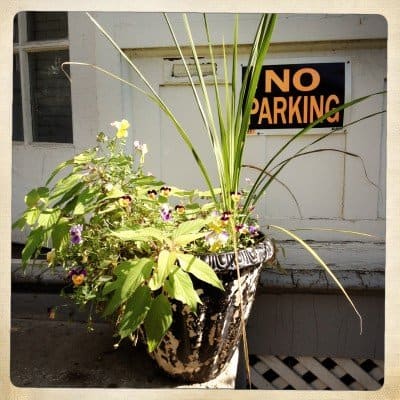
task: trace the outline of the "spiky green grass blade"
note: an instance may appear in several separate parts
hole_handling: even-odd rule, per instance
[[[362,317],[352,300],[342,285],[336,277],[331,270],[316,252],[303,240],[298,236],[291,231],[282,227],[275,225],[269,225],[272,229],[278,230],[284,233],[302,245],[325,270],[333,280],[342,292],[352,307],[359,319],[360,325],[360,336],[362,333]]]

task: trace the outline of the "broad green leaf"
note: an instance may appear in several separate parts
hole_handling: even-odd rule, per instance
[[[162,206],[164,204],[168,204],[168,199],[167,197],[160,194],[159,193],[157,200],[158,203]]]
[[[197,191],[198,190],[183,190],[176,188],[172,187],[171,195],[175,196],[176,197],[192,197],[196,195]]]
[[[144,322],[144,324],[147,340],[148,350],[151,354],[157,347],[165,334],[168,330],[172,323],[172,311],[171,306],[168,299],[165,295],[161,294],[153,301]]]
[[[174,240],[174,243],[179,246],[184,246],[196,240],[205,236],[206,234],[206,232],[199,232],[201,233],[196,233],[181,235]]]
[[[24,215],[25,215],[26,223],[31,226],[35,224],[40,214],[40,210],[37,208],[32,208],[28,210],[27,210]]]
[[[26,220],[25,213],[24,215],[15,221],[12,225],[12,229],[17,229],[23,230],[27,222]]]
[[[66,193],[67,193],[75,188],[77,184],[82,185],[81,178],[83,177],[79,174],[71,174],[59,181],[55,186],[52,192],[51,197],[53,199],[58,197]]]
[[[25,201],[26,205],[30,208],[36,206],[40,200],[47,201],[47,200],[49,196],[49,191],[47,187],[41,187],[31,190],[25,197]]]
[[[223,286],[216,274],[210,266],[206,263],[200,259],[190,254],[178,254],[178,258],[180,265],[183,270],[192,274],[197,278],[219,289],[224,290]]]
[[[208,190],[206,191],[199,191],[198,193],[199,197],[204,198],[212,198],[212,192]],[[214,188],[213,192],[216,194],[221,194],[222,190],[219,188]]]
[[[175,231],[172,238],[175,242],[180,236],[185,235],[198,233],[206,224],[206,221],[203,219],[194,219],[196,220],[192,220],[186,221],[181,223]]]
[[[22,251],[22,261],[24,267],[30,259],[34,256],[38,249],[40,249],[42,245],[44,238],[44,231],[42,227],[40,227],[30,232],[28,237],[24,248]]]
[[[115,236],[124,241],[146,241],[151,239],[155,239],[161,242],[164,240],[164,235],[162,231],[155,228],[148,227],[150,228],[137,229],[137,230],[130,229],[126,229],[126,228],[111,232],[112,235]]]
[[[63,169],[69,165],[71,165],[73,162],[73,160],[67,160],[67,161],[60,163],[51,174],[47,181],[46,180],[46,185],[48,185],[55,176]]]
[[[99,193],[97,188],[91,188],[83,191],[79,196],[78,201],[86,205],[90,204],[94,199],[95,201]]]
[[[165,183],[156,180],[154,176],[142,176],[134,179],[134,183],[139,186],[150,186],[148,185],[155,186],[160,186],[164,184]]]
[[[119,334],[122,339],[130,334],[136,330],[143,322],[151,306],[152,300],[151,293],[150,289],[146,286],[140,286],[133,294],[126,303],[124,315],[119,325]]]
[[[176,252],[170,252],[167,250],[161,250],[161,252],[159,253],[157,265],[151,278],[149,282],[149,287],[154,291],[158,289],[163,285],[165,280],[172,269],[174,264],[176,260]]]
[[[73,211],[73,215],[83,215],[85,212],[85,207],[83,203],[79,202],[79,198],[78,201]]]
[[[63,209],[65,215],[72,213],[77,203],[78,198],[79,197],[75,196],[63,206],[62,205]],[[62,202],[58,202],[55,206],[59,206],[61,203]]]
[[[207,212],[215,209],[215,205],[212,203],[208,203],[206,204],[205,204],[201,207],[202,211],[203,211]]]
[[[197,203],[192,203],[185,205],[186,210],[188,210],[199,211],[200,209],[200,205]]]
[[[193,286],[193,284],[189,274],[182,270],[181,268],[177,267],[169,276],[166,282],[165,287],[170,297],[180,301],[190,307],[191,311],[195,313],[197,309],[197,304],[202,303],[198,295]]]
[[[44,211],[39,215],[39,216],[37,221],[39,226],[41,226],[47,229],[53,226],[58,220],[62,212],[58,209],[49,209]]]
[[[86,164],[92,161],[93,158],[95,153],[94,152],[93,150],[88,150],[74,157],[73,162],[76,164]]]
[[[112,199],[119,198],[124,195],[127,194],[118,186],[114,186],[111,190],[111,191],[107,193],[106,198],[108,199]]]
[[[119,285],[123,282],[118,281],[118,286],[114,291],[114,293],[110,300],[107,304],[105,309],[102,315],[105,317],[111,314],[127,299],[123,297],[121,293],[121,285]]]
[[[154,265],[153,261],[149,259],[144,258],[135,262],[127,261],[122,264],[126,264],[129,269],[124,282],[121,288],[121,294],[122,298],[128,298],[139,286],[144,280],[148,278]]]
[[[52,244],[54,248],[59,249],[67,245],[69,241],[70,237],[69,231],[70,227],[70,225],[67,219],[63,218],[59,220],[59,222],[53,228],[51,234]]]
[[[100,276],[97,280],[97,282],[103,283],[104,282],[108,282],[112,280],[113,278],[112,276],[108,275],[104,275]]]
[[[117,209],[117,206],[115,204],[111,204],[109,205],[105,208],[104,209],[97,212],[98,215],[105,214],[113,211]]]
[[[122,281],[117,279],[117,280],[111,282],[107,282],[104,286],[102,292],[102,293],[104,296],[121,287]]]
[[[126,276],[127,274],[130,270],[137,260],[133,260],[129,262],[122,262],[120,263],[114,268],[113,273],[118,276],[122,275]],[[107,263],[110,264],[110,263],[111,262]]]
[[[74,203],[74,205],[77,201],[77,195],[80,191],[85,186],[83,182],[78,182],[69,190],[68,190],[54,206],[58,206],[66,202],[71,199],[73,199]],[[58,197],[52,195],[51,197],[53,198]]]
[[[106,307],[103,313],[104,317],[115,311],[119,306],[127,300],[132,290],[135,290],[142,283],[144,279],[148,279],[151,271],[151,265],[142,265],[137,268],[140,261],[146,264],[149,262],[154,263],[148,259],[144,259],[140,260],[133,260],[120,263],[113,271],[117,278],[115,281],[106,283],[103,288],[102,294],[106,295],[114,291],[113,295]],[[126,286],[123,293],[122,291],[123,285],[131,285],[130,289]],[[126,283],[129,278],[128,284]]]

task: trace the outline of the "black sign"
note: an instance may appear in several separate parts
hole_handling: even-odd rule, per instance
[[[300,128],[305,127],[329,111],[345,102],[345,62],[335,62],[333,63],[318,63],[273,65],[263,66],[254,100],[251,114],[250,129],[277,129]],[[316,127],[343,128],[343,111],[334,114]],[[244,77],[246,67],[243,67],[242,73]]]

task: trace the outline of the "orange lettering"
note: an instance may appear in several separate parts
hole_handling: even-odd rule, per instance
[[[282,123],[286,125],[286,119],[285,114],[284,114],[287,108],[287,102],[285,98],[283,97],[274,97],[274,123],[275,125],[278,121],[278,114],[280,114]]]
[[[313,90],[319,85],[320,81],[320,76],[318,72],[314,69],[312,68],[300,68],[293,76],[293,84],[296,88],[297,90],[302,91],[311,91]],[[308,86],[304,86],[301,82],[301,77],[305,74],[310,74],[312,79],[311,82]]]
[[[307,123],[308,121],[308,97],[306,96],[304,96],[303,110],[303,114],[304,118],[303,123]]]
[[[260,110],[258,121],[258,125],[260,125],[261,124],[263,119],[266,118],[269,124],[273,124],[272,123],[271,113],[267,97],[263,97],[261,105]]]
[[[319,104],[317,104],[317,101],[315,96],[311,96],[310,99],[310,122],[312,122],[316,120],[321,117],[324,113],[324,96],[322,95],[321,94]]]
[[[252,108],[251,111],[251,115],[256,114],[258,112],[259,108],[259,102],[257,98],[253,98]]]
[[[271,70],[265,70],[265,92],[267,93],[271,93],[272,89],[272,81],[277,85],[282,92],[289,92],[289,88],[290,80],[289,73],[290,73],[289,69],[284,69],[283,74],[283,79],[277,75],[275,71]]]
[[[302,96],[297,97],[296,101],[293,104],[293,96],[290,96],[289,99],[289,111],[288,115],[289,123],[293,123],[293,118],[294,114],[296,114],[296,118],[298,123],[302,123],[301,114],[299,108],[299,104],[302,98]]]
[[[331,107],[331,102],[335,102],[335,106],[338,106],[339,104],[339,98],[335,95],[331,95],[327,98],[325,108],[325,112],[327,112],[334,108],[336,107]],[[328,122],[339,122],[339,112],[336,113],[329,117],[327,119]]]

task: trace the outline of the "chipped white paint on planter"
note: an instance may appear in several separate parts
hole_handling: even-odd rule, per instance
[[[189,311],[188,307],[176,302],[173,308],[173,324],[152,356],[161,368],[169,374],[187,382],[204,382],[214,378],[221,373],[231,359],[239,343],[241,336],[240,321],[241,323],[239,285],[236,268],[234,264],[234,253],[203,255],[202,259],[211,265],[223,283],[225,292],[194,279],[195,288],[201,292],[200,297],[203,303],[199,305],[197,315]],[[239,252],[240,280],[244,309],[244,316],[246,321],[253,302],[262,265],[273,257],[274,249],[271,241],[267,240],[254,247]]]

